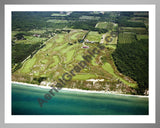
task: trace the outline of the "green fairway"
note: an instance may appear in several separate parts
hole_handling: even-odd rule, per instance
[[[106,29],[108,25],[108,22],[100,22],[96,24],[96,28],[101,28]]]
[[[93,78],[97,78],[97,76],[93,74],[78,74],[71,79],[73,80],[85,80]]]
[[[55,66],[59,63],[59,57],[57,56],[53,56],[53,60],[54,62],[48,66],[50,67],[48,68],[51,68]]]
[[[84,34],[82,32],[78,32],[74,34],[70,37],[72,40],[76,40],[78,35]]]
[[[74,49],[72,50],[67,52],[66,55],[66,59],[64,63],[69,63],[72,59],[73,61],[73,55],[74,57],[75,50]]]
[[[67,43],[66,43],[62,45],[60,45],[58,46],[53,48],[53,51],[58,51],[67,47]]]
[[[117,45],[115,44],[107,44],[106,47],[116,49]]]
[[[79,60],[83,60],[82,55],[78,54],[78,56],[77,54],[75,59],[81,61]]]
[[[106,71],[113,75],[115,77],[119,79],[125,84],[130,86],[134,88],[137,88],[137,84],[131,83],[128,82],[121,77],[117,75],[114,73],[114,69],[112,67],[109,63],[104,63],[106,64],[102,65],[102,68]]]
[[[82,30],[84,31],[77,29],[74,30],[69,33],[69,38],[68,36],[70,43],[75,43],[73,42],[78,41],[78,39],[82,39],[87,32],[87,31]]]
[[[53,43],[48,43],[50,42],[46,43],[46,46],[42,49],[40,50],[45,51],[46,51],[52,47]]]
[[[73,49],[73,48],[77,46],[75,43],[75,45],[69,46],[63,49],[62,51],[62,48],[60,52],[63,54],[67,53],[68,52]]]
[[[64,41],[64,34],[58,34],[58,39],[55,40],[57,41],[55,42],[60,43]]]
[[[31,58],[33,59],[28,59],[24,64],[20,71],[22,73],[27,73],[31,72],[31,69],[34,65],[36,61],[36,57]]]

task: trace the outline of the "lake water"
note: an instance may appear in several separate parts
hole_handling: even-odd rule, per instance
[[[58,91],[60,92],[55,93],[55,97],[54,95],[51,100],[48,100],[48,103],[44,103],[42,109],[40,106],[37,100],[37,98],[43,98],[44,100],[44,93],[48,93],[49,89],[47,89],[19,84],[12,83],[12,115],[148,115],[148,99],[147,97],[125,96],[112,94],[98,93],[90,93],[73,91],[63,90]]]

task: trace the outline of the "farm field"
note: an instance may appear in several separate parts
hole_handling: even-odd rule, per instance
[[[148,25],[148,18],[146,17],[134,17],[129,20],[127,21],[136,22],[141,22],[145,24],[147,27]]]
[[[147,28],[134,27],[120,27],[119,30],[121,32],[132,32],[138,34],[147,34],[149,32],[145,29]]]
[[[137,39],[139,40],[144,39],[148,39],[148,35],[137,35]]]
[[[119,39],[118,37],[119,43],[131,43],[136,41],[136,35],[134,33],[130,32],[122,32],[124,33],[119,33]]]

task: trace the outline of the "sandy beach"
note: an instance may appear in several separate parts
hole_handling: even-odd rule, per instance
[[[71,91],[83,92],[88,93],[101,93],[105,94],[103,93],[108,94],[112,94],[126,96],[132,96],[145,98],[143,97],[150,97],[148,96],[138,95],[120,94],[118,92],[114,91],[103,91],[89,90],[76,89],[66,88],[62,88],[62,90]],[[22,84],[28,86],[32,86],[42,88],[48,89],[52,89],[52,87],[48,86],[44,86],[33,84],[26,83],[13,81],[11,82],[17,84]]]

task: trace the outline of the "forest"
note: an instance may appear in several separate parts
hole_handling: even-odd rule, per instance
[[[148,54],[148,40],[143,40],[145,39],[137,41],[130,43],[119,43],[116,49],[113,53],[112,55],[115,63],[119,71],[124,74],[131,77],[133,79],[138,82],[139,87],[137,90],[139,94],[143,94],[144,90],[147,89],[148,89]]]

